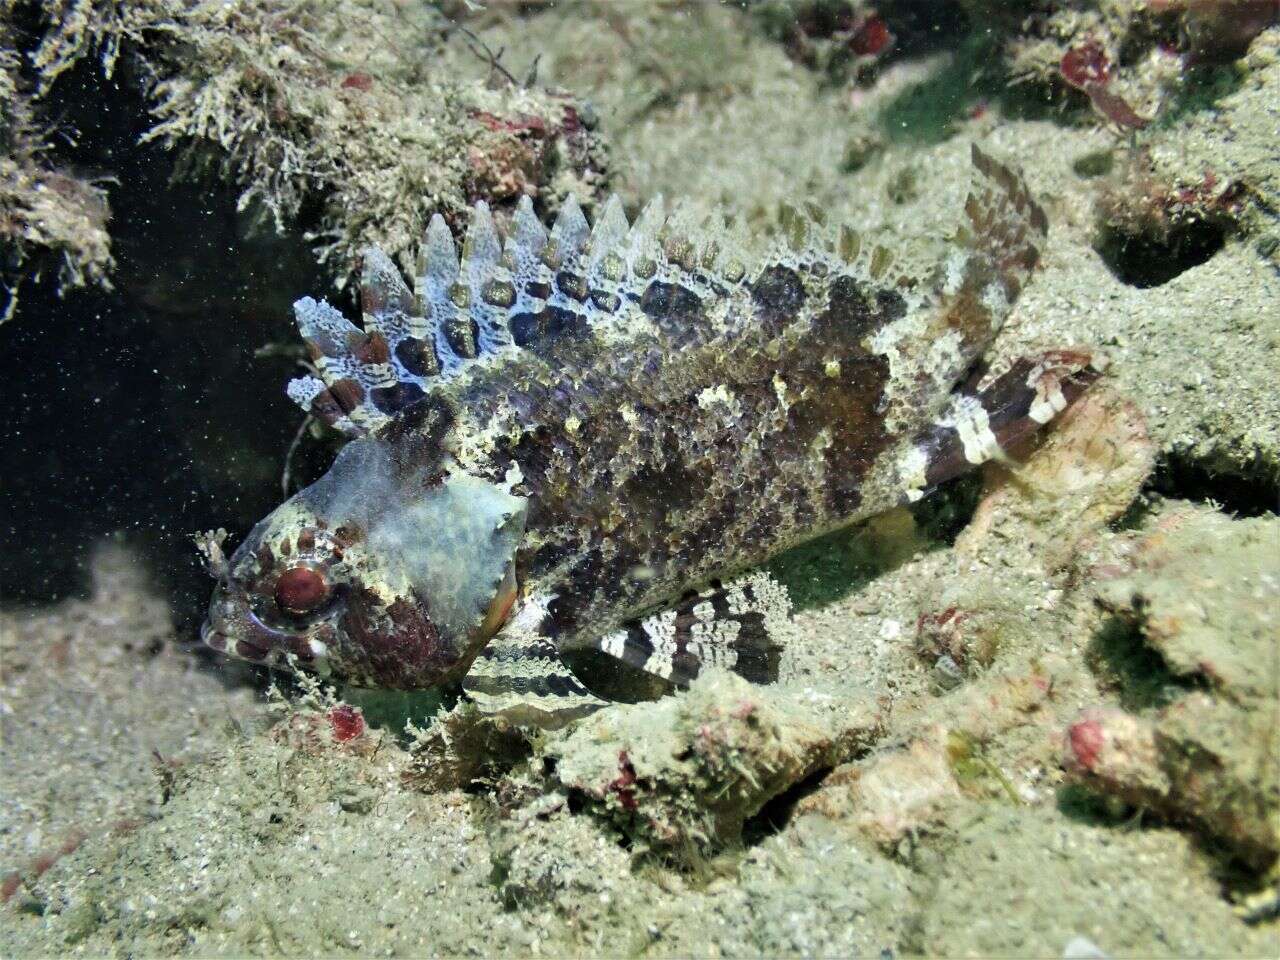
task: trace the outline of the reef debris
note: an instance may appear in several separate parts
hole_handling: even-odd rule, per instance
[[[637,847],[680,855],[683,850],[710,851],[740,839],[744,822],[776,796],[821,770],[829,769],[867,749],[882,732],[883,718],[876,702],[789,694],[783,687],[756,687],[734,675],[716,672],[699,679],[685,693],[654,702],[615,707],[586,718],[572,728],[549,736],[535,749],[534,760],[548,765],[550,782],[580,799],[592,813],[616,825]]]

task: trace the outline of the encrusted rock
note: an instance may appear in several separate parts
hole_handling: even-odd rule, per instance
[[[797,813],[811,812],[846,821],[856,830],[884,847],[892,848],[898,841],[941,820],[963,797],[944,744],[921,739],[915,741],[906,748],[880,755],[866,761],[840,767],[825,780],[821,789],[797,804]]]
[[[1169,516],[1133,551],[1133,574],[1102,584],[1098,602],[1137,629],[1171,672],[1191,689],[1151,716],[1134,716],[1115,708],[1088,710],[1069,727],[1064,741],[1067,769],[1084,784],[1209,835],[1254,870],[1267,870],[1280,855],[1280,776],[1275,761],[1279,700],[1277,665],[1280,659],[1280,522],[1273,518],[1233,520],[1213,511],[1191,510]]]
[[[554,763],[553,780],[584,799],[593,812],[613,822],[637,843],[657,848],[706,848],[738,838],[745,820],[760,810],[767,801],[816,772],[848,760],[877,739],[882,721],[875,703],[806,695],[801,691],[755,687],[733,675],[716,672],[699,678],[687,692],[655,702],[615,707],[587,718],[571,729],[553,734],[538,748],[534,759]]]
[[[304,211],[312,237],[345,275],[369,241],[405,258],[422,238],[431,211],[457,219],[477,198],[512,207],[521,195],[535,196],[554,208],[570,194],[589,201],[607,179],[608,159],[601,138],[582,121],[583,104],[567,94],[522,86],[496,64],[493,84],[462,78],[439,64],[450,34],[445,16],[430,5],[403,9],[347,0],[287,7],[270,0],[245,0],[230,13],[224,6],[145,0],[132,4],[43,3],[39,20],[13,31],[15,52],[7,42],[9,12],[0,17],[0,93],[7,87],[8,63],[24,56],[32,64],[37,96],[59,96],[69,70],[96,57],[107,80],[125,90],[118,102],[147,97],[150,117],[143,136],[216,170],[241,190],[240,205],[264,213],[281,229]],[[13,191],[31,210],[28,243],[67,252],[64,280],[101,280],[110,268],[103,190],[70,177],[38,169],[9,169],[22,153],[0,158],[0,201]],[[36,117],[27,116],[35,145],[42,139]]]
[[[1207,683],[1218,693],[1236,702],[1276,698],[1280,630],[1280,522],[1273,517],[1235,520],[1215,511],[1198,510],[1173,513],[1139,544],[1131,558],[1134,568],[1129,576],[1108,581],[1098,589],[1098,603],[1140,630],[1145,640],[1175,674]]]
[[[958,551],[977,554],[994,534],[1007,538],[1015,528],[1016,536],[1036,545],[1047,566],[1061,567],[1084,542],[1131,505],[1154,466],[1154,449],[1141,412],[1131,403],[1104,387],[1090,392],[1064,416],[1057,429],[1025,464],[1010,468],[989,467],[987,491],[970,524],[957,541]]]

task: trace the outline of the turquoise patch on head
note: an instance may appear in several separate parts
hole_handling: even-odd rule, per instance
[[[445,635],[464,636],[477,628],[504,577],[524,532],[527,502],[486,481],[460,473],[424,493],[396,513],[387,515],[369,534],[369,547],[387,559],[395,558],[420,597],[426,600],[432,619]]]
[[[403,589],[406,584],[427,607],[432,621],[443,636],[458,639],[477,629],[509,568],[524,532],[527,502],[493,483],[459,473],[439,482],[427,472],[428,465],[406,468],[395,460],[391,445],[371,437],[350,442],[339,454],[328,474],[297,496],[334,527],[350,522],[366,533],[365,549],[394,590]]]

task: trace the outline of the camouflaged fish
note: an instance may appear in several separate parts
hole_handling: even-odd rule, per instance
[[[771,250],[749,262],[723,225],[697,227],[653,201],[630,226],[616,196],[605,203],[592,229],[571,199],[548,232],[524,199],[504,239],[485,204],[477,204],[459,262],[448,227],[437,215],[429,225],[414,293],[385,254],[366,252],[361,286],[362,330],[326,303],[303,298],[294,309],[319,376],[294,380],[287,391],[304,409],[351,437],[326,475],[267,516],[223,564],[203,636],[209,647],[258,663],[308,669],[354,686],[413,690],[457,683],[481,709],[523,722],[554,724],[604,704],[567,668],[560,655],[590,649],[683,686],[710,664],[767,682],[778,670],[778,628],[789,614],[785,589],[762,573],[742,574],[784,549],[927,494],[931,489],[1016,445],[1060,412],[1097,376],[1086,354],[1059,352],[1019,361],[997,377],[973,373],[1038,259],[1047,221],[1020,178],[974,147],[974,182],[948,258],[928,277],[896,270],[890,251],[792,214]]]

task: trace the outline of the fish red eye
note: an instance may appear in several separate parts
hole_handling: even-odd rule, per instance
[[[328,599],[329,587],[323,575],[315,570],[304,566],[295,566],[283,572],[275,584],[274,597],[277,605],[288,614],[304,614],[314,611]]]

